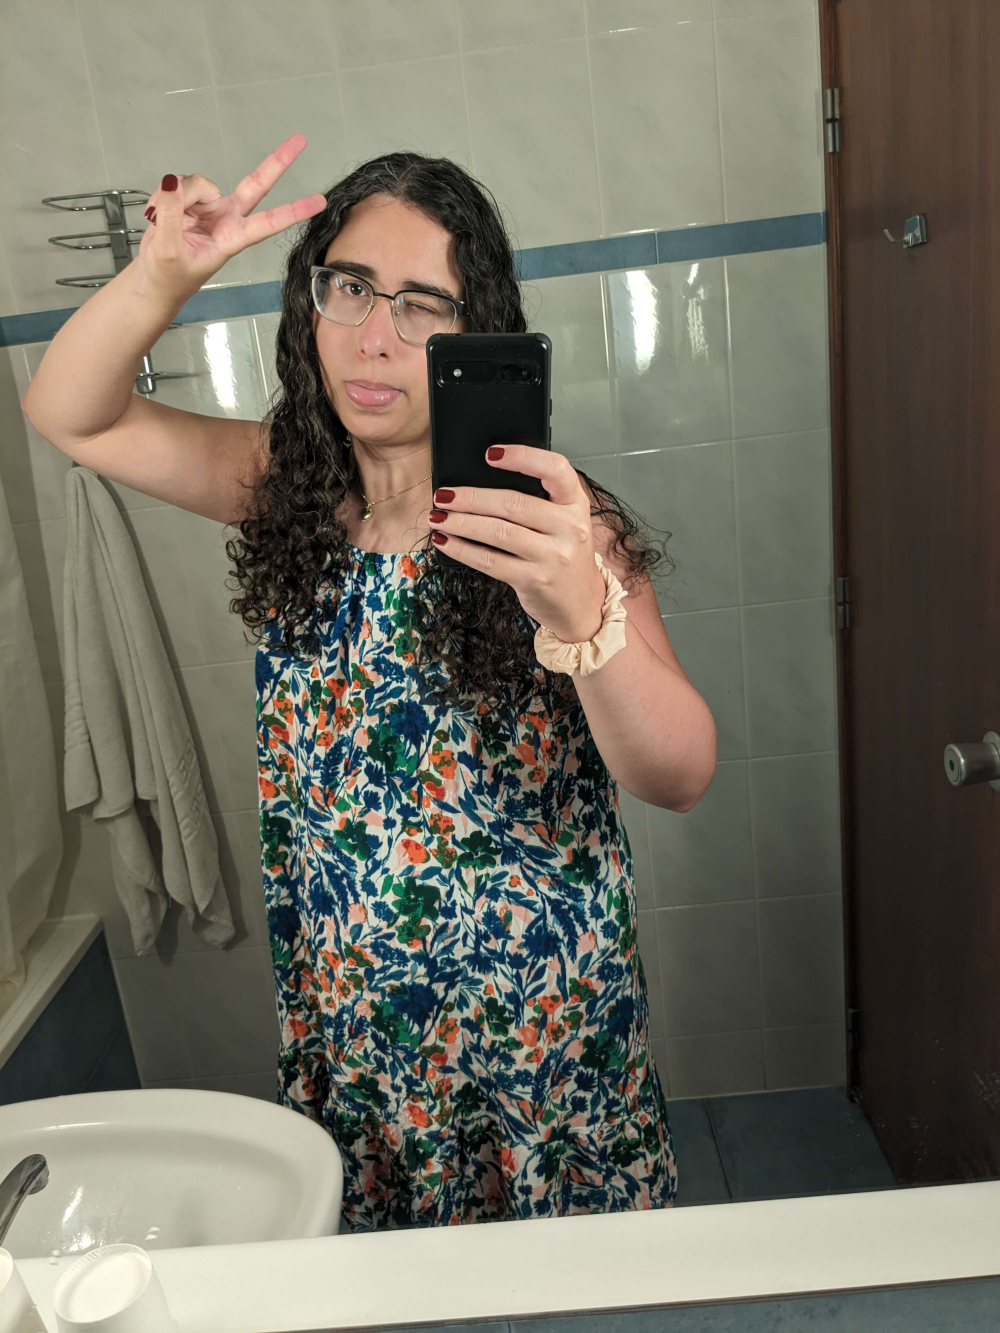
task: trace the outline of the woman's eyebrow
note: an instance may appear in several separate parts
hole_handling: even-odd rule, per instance
[[[345,271],[374,283],[377,279],[376,271],[370,266],[357,262],[346,260],[332,260],[325,266]],[[439,295],[450,300],[459,300],[454,294],[446,289],[436,284],[416,279],[407,279],[400,290],[417,290]]]

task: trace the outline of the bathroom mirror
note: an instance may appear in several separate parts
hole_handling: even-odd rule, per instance
[[[0,1103],[133,1087],[210,1090],[284,1102],[322,1121],[341,1143],[358,1231],[466,1214],[452,1171],[481,1199],[480,1219],[873,1191],[994,1179],[1000,1172],[1000,1030],[994,885],[1000,881],[1000,703],[994,683],[996,435],[994,145],[989,136],[1000,19],[987,1],[741,0],[552,0],[546,6],[455,0],[125,6],[118,0],[38,0],[0,12],[6,201],[0,209],[0,591],[5,609],[0,710]],[[298,265],[299,332],[280,339],[282,283],[315,213],[231,255],[138,347],[140,316],[117,306],[58,362],[93,367],[70,400],[63,371],[26,399],[73,314],[130,283],[165,173],[200,174],[229,193],[282,144],[287,158],[257,212],[322,195],[377,158],[383,183],[406,174],[400,152],[447,160],[491,192],[514,253],[504,290],[552,343],[552,449],[666,541],[655,590],[665,638],[626,597],[627,659],[630,703],[580,676],[568,717],[485,709],[465,731],[406,704],[397,589],[414,578],[377,488],[347,532],[354,658],[317,675],[257,646],[232,604],[254,578],[236,527],[212,507],[223,438],[243,448],[286,395],[322,382],[312,354],[348,346],[374,370],[336,381],[368,464],[360,426],[420,387],[412,302],[380,296],[432,285],[436,320],[501,290],[499,258],[484,276],[408,196],[365,204]],[[712,713],[718,752],[712,783],[684,809],[673,726],[705,753],[693,692]],[[138,433],[83,430],[95,380],[115,359]],[[329,395],[284,417],[289,450],[334,420]],[[196,414],[201,426],[182,467],[161,409]],[[369,262],[390,231],[424,266],[411,274]],[[287,476],[276,545],[314,512]],[[427,486],[416,466],[370,474],[379,488]],[[495,618],[468,667],[515,639]],[[422,171],[436,198],[469,179]],[[318,296],[306,270],[347,266]],[[329,652],[348,622],[326,619]],[[260,575],[256,606],[277,591]]]

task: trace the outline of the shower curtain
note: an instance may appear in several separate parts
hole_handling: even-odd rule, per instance
[[[0,1012],[7,1007],[24,983],[23,949],[47,914],[63,854],[63,838],[58,796],[56,752],[39,658],[30,619],[23,575],[3,486],[0,478]]]

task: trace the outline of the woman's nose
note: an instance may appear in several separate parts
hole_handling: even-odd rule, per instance
[[[360,350],[369,354],[385,353],[398,338],[394,323],[390,302],[381,298],[376,298],[373,308],[360,327]]]

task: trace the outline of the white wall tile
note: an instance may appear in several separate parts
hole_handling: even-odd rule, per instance
[[[833,750],[837,744],[834,629],[832,604],[829,598],[747,607],[742,611],[745,652],[749,750],[752,757]]]
[[[519,44],[535,43],[584,34],[583,0],[547,0],[540,5],[537,0],[505,0],[501,5],[492,0],[458,0],[459,31],[463,50],[470,51]]]
[[[660,976],[659,949],[655,913],[651,911],[639,911],[637,925],[638,946],[645,976],[649,1011],[649,1033],[651,1040],[661,1040],[665,1035],[664,1010]]]
[[[468,169],[472,158],[466,111],[461,59],[457,54],[408,63],[401,67],[383,65],[344,71],[341,78],[348,159],[362,161],[383,153],[410,150],[431,156],[452,158]]]
[[[798,5],[761,15],[721,20],[715,25],[723,163],[727,219],[738,220],[822,211],[824,204],[824,153],[817,6]]]
[[[600,214],[586,44],[583,38],[463,55],[475,174],[487,184],[512,218],[518,248],[590,239],[600,235]]]
[[[114,102],[98,102],[97,114],[110,177],[115,187],[142,189],[152,194],[159,186],[164,173],[201,174],[215,183],[224,194],[232,189],[222,141],[214,90],[208,87],[170,93],[131,91],[127,107]],[[131,227],[146,228],[142,206],[128,207],[127,216]]]
[[[20,400],[28,385],[28,374],[23,347],[0,348],[0,475],[11,523],[16,524],[43,519],[62,518],[65,512],[65,476],[71,465],[70,459],[37,433],[22,412]]]
[[[459,48],[458,19],[454,0],[367,0],[362,4],[354,0],[331,0],[331,12],[336,32],[338,65],[342,69],[456,53]]]
[[[753,901],[659,909],[656,914],[667,1036],[683,1036],[757,1028],[761,1023],[760,984],[756,937],[756,910]]]
[[[764,1022],[766,1028],[838,1023],[843,1020],[844,1008],[842,899],[838,893],[824,896],[762,900],[759,904],[760,951]]]
[[[813,11],[817,9],[816,0],[714,0],[714,10],[716,19],[722,19],[752,15],[772,15],[800,11]]]
[[[676,228],[724,221],[720,142],[712,23],[700,22],[669,27],[620,32],[589,38],[591,73],[605,235],[652,228]]]
[[[619,786],[618,791],[621,816],[631,851],[638,909],[642,911],[654,908],[647,820],[648,806]]]
[[[738,441],[735,447],[736,489],[742,601],[751,604],[831,595],[833,575],[831,467],[829,432],[820,432]]]
[[[5,248],[0,239],[0,317],[5,317],[16,313],[16,307],[10,270]]]
[[[113,962],[140,1078],[145,1086],[158,1081],[192,1078],[194,1073],[186,1035],[181,1020],[183,1012],[181,1001],[184,983],[180,957],[165,958],[154,954],[136,958],[118,958]]]
[[[552,340],[552,447],[576,462],[614,451],[616,446],[603,305],[602,279],[600,274],[585,274],[545,279],[521,286],[530,330],[545,333]]]
[[[184,573],[185,560],[180,537],[182,526],[178,521],[177,512],[170,506],[162,505],[124,512],[122,519],[131,538],[150,603],[157,620],[168,659],[173,668],[206,665],[205,646],[194,611],[194,596],[191,583]]]
[[[69,103],[90,101],[92,96],[87,62],[75,0],[48,0],[44,5],[35,0],[6,0],[0,8],[0,115],[8,119],[50,97]],[[46,77],[44,84],[38,79],[38,62],[43,53]]]
[[[666,1042],[667,1061],[670,1072],[670,1096],[674,1098],[689,1098],[759,1091],[764,1088],[764,1067],[760,1029],[751,1030],[669,1038]]]
[[[746,761],[720,762],[712,783],[698,804],[684,815],[655,807],[648,808],[652,881],[655,904],[659,908],[749,899],[754,896],[754,876]]]
[[[25,589],[43,680],[57,679],[63,677],[63,591],[65,558],[66,524],[64,519],[50,519],[37,522],[31,521],[18,524],[13,530],[24,581]]]
[[[660,597],[661,610],[666,613],[736,605],[738,597],[731,444],[723,443],[621,455],[622,496],[648,521],[673,534],[668,546],[679,567]]]
[[[254,666],[251,661],[185,669],[175,673],[199,757],[209,807],[213,810],[234,811],[256,808],[258,802],[257,779]]]
[[[811,1087],[846,1086],[847,1080],[844,1025],[840,1023],[814,1026],[764,1029],[766,1086],[769,1090]]]
[[[85,300],[90,290],[55,285],[58,278],[103,274],[111,271],[106,250],[80,251],[49,245],[48,238],[99,229],[79,222],[81,215],[42,206],[42,198],[111,187],[92,99],[74,101],[46,79],[45,84],[51,95],[22,106],[17,115],[0,119],[0,168],[6,186],[0,198],[0,218],[17,310],[23,312],[75,307]]]
[[[710,708],[717,730],[717,756],[719,760],[745,758],[747,753],[746,720],[742,657],[742,642],[739,608],[667,615],[664,621],[669,640],[692,684]]]
[[[253,327],[249,317],[185,325],[166,329],[151,349],[154,369],[184,373],[185,378],[158,381],[155,400],[166,405],[210,416],[259,421],[265,397]]]
[[[837,754],[830,752],[753,760],[750,764],[750,788],[758,893],[760,897],[784,897],[799,894],[820,894],[841,892],[841,867],[839,777]]]
[[[187,1087],[253,1097],[270,1102],[276,1102],[277,1084],[277,1071],[276,1067],[257,1073],[250,1073],[198,1079],[177,1079],[160,1082],[146,1082],[145,1087]]]
[[[133,0],[77,0],[77,7],[93,92],[98,103],[117,103],[124,118],[130,116],[132,98],[139,89],[149,96],[211,86],[212,79],[199,0],[172,0],[169,6],[135,4]]]
[[[179,983],[173,1004],[191,1057],[191,1073],[194,1078],[209,1078],[259,1071],[277,1063],[279,1035],[274,985],[269,948],[247,948],[177,955],[171,968]]]
[[[713,17],[712,0],[585,0],[587,27],[590,33],[614,32],[631,28],[645,28],[671,25],[694,20],[707,20]]]
[[[626,452],[728,439],[731,433],[724,276],[722,260],[667,264],[606,275],[622,450]]]
[[[332,71],[336,66],[336,44],[329,6],[322,0],[296,0],[292,7],[284,0],[202,0],[205,33],[215,81],[220,86],[310,75]]]
[[[726,260],[731,325],[734,431],[737,438],[824,429],[829,425],[829,367],[827,351],[826,272],[826,246],[810,246],[795,249],[734,256]]]

